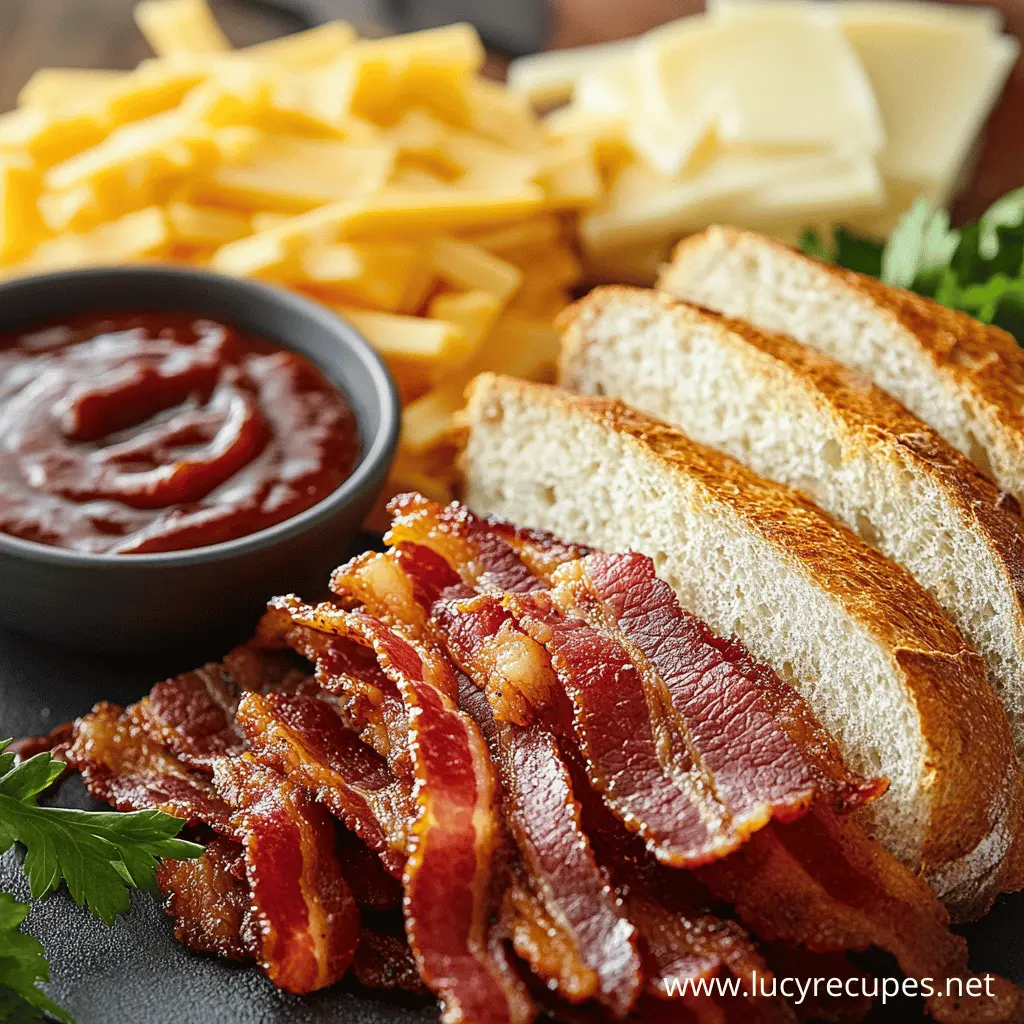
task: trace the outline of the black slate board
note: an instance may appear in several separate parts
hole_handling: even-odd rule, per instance
[[[144,892],[133,894],[132,909],[111,929],[76,907],[63,891],[33,906],[25,929],[40,939],[48,950],[52,972],[49,994],[72,1013],[78,1024],[406,1024],[432,1024],[439,1019],[434,1005],[372,994],[345,984],[302,999],[279,992],[254,968],[244,968],[191,953],[177,943],[156,897]],[[212,637],[193,649],[129,660],[70,654],[25,637],[0,631],[0,737],[40,734],[83,713],[101,698],[127,704],[147,692],[154,682],[223,655],[240,637]],[[971,945],[974,969],[995,971],[1024,986],[1024,896],[1004,897],[985,920],[964,930]],[[26,900],[28,896],[16,851],[0,857],[0,889]],[[907,1001],[873,1012],[871,1022],[907,1022],[921,1019],[913,1003]],[[64,783],[55,801],[68,806],[96,808],[76,778]]]

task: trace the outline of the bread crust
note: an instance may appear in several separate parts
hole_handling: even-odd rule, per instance
[[[845,291],[852,300],[865,303],[891,321],[934,368],[945,389],[964,403],[974,420],[982,425],[988,465],[983,465],[1006,491],[1024,500],[1024,352],[1011,335],[997,327],[981,323],[963,312],[952,310],[916,293],[884,284],[877,279],[813,259],[794,248],[766,236],[730,227],[714,226],[679,242],[673,251],[672,262],[662,270],[658,286],[672,292],[673,265],[685,258],[686,253],[709,243],[732,247],[751,245],[812,268],[833,286]]]
[[[802,391],[811,403],[823,410],[849,443],[900,463],[911,464],[934,484],[973,532],[984,540],[1006,584],[1015,597],[1014,645],[1024,654],[1024,536],[1019,505],[964,456],[894,398],[860,373],[784,335],[762,331],[747,323],[649,289],[611,285],[597,289],[561,313],[558,323],[564,330],[559,366],[559,380],[571,384],[574,365],[584,361],[587,347],[586,325],[613,303],[639,303],[670,316],[680,324],[681,334],[694,322],[717,328],[724,345],[737,344],[728,337],[735,334],[740,344],[761,354],[759,373]]]
[[[891,563],[793,489],[767,481],[729,457],[690,440],[677,429],[611,399],[574,396],[557,388],[483,374],[468,386],[467,429],[509,401],[541,405],[567,418],[585,417],[619,436],[643,457],[700,488],[709,503],[723,508],[770,544],[789,565],[842,604],[846,612],[891,652],[909,699],[917,711],[925,754],[921,770],[922,784],[931,799],[919,869],[929,879],[957,880],[951,913],[964,920],[986,910],[997,893],[1024,886],[1024,787],[1004,712],[985,679],[982,661],[925,591],[902,568]]]

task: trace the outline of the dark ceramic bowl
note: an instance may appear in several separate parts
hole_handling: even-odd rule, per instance
[[[323,590],[328,573],[341,560],[382,487],[397,442],[401,411],[394,385],[382,361],[352,327],[325,308],[281,289],[191,269],[153,266],[69,271],[0,283],[0,335],[85,311],[146,310],[186,311],[226,322],[307,356],[347,396],[358,424],[362,454],[353,473],[339,488],[315,506],[280,524],[232,541],[189,550],[141,555],[86,554],[22,540],[0,533],[0,624],[78,649],[114,653],[143,651],[189,641],[207,632],[255,620],[271,595],[292,592],[315,594]]]

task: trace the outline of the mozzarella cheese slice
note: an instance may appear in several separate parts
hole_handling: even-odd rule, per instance
[[[806,4],[780,3],[736,6],[717,17],[690,17],[649,34],[637,46],[637,67],[646,106],[640,108],[686,135],[696,134],[700,121],[712,113],[721,143],[831,148],[848,151],[873,152],[884,142],[882,124],[869,81],[831,13]]]
[[[971,146],[1000,94],[1019,53],[1019,44],[1013,38],[994,33],[992,17],[920,11],[912,4],[889,5],[852,3],[837,6],[839,21],[873,84],[888,138],[879,158],[884,174],[906,182],[946,182],[952,184],[970,152]]]

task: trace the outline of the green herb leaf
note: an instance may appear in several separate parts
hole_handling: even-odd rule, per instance
[[[992,204],[979,220],[979,234],[978,251],[983,259],[991,261],[997,257],[1000,247],[1000,228],[1020,229],[1024,221],[1024,187],[1007,194]]]
[[[882,258],[881,277],[887,284],[911,289],[921,273],[942,269],[951,260],[960,242],[960,232],[950,230],[948,212],[936,209],[926,200],[918,199],[894,230],[887,244]]]
[[[0,892],[0,1020],[14,1024],[42,1021],[44,1012],[67,1024],[74,1024],[68,1013],[55,1003],[37,986],[49,980],[49,968],[43,947],[36,939],[22,933],[19,929],[28,912],[28,906],[18,902],[9,894]]]
[[[883,245],[873,240],[857,236],[842,227],[835,229],[834,235],[836,254],[835,261],[851,270],[877,277],[881,275]]]
[[[834,262],[836,255],[835,251],[828,248],[815,230],[807,229],[802,232],[799,238],[798,246],[803,253],[823,262]]]
[[[808,231],[801,240],[801,248],[810,255],[879,278],[889,284],[911,289],[953,309],[964,311],[980,321],[1003,327],[1024,345],[1024,187],[997,200],[977,221],[952,230],[948,213],[921,199],[902,218],[885,245],[836,228],[832,250],[813,233]]]
[[[155,870],[159,858],[186,859],[200,856],[203,846],[176,838],[185,821],[156,810],[127,813],[85,811],[38,806],[34,799],[59,777],[65,766],[47,753],[39,754],[15,767],[6,742],[0,742],[0,853],[20,842],[26,849],[24,868],[34,898],[41,898],[64,882],[77,905],[87,907],[110,925],[118,914],[128,909],[130,887],[155,887]]]

